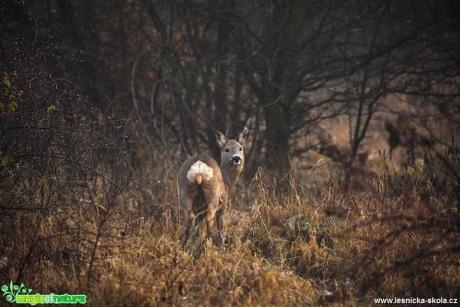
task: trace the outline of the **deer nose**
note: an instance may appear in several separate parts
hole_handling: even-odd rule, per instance
[[[241,157],[239,156],[233,156],[231,162],[232,160],[232,164],[236,165],[240,164],[241,160]]]

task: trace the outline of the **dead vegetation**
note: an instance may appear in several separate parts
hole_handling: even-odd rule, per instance
[[[2,280],[11,279],[33,285],[39,293],[86,293],[90,305],[271,305],[370,304],[375,297],[457,297],[460,273],[459,214],[454,192],[455,185],[445,186],[442,192],[437,191],[428,173],[395,179],[390,188],[379,193],[363,192],[339,193],[331,187],[312,197],[307,189],[291,181],[289,193],[278,197],[273,189],[256,178],[251,186],[253,198],[250,207],[238,205],[242,200],[229,213],[226,241],[223,250],[218,250],[210,240],[203,243],[204,251],[200,257],[193,257],[189,249],[180,248],[179,239],[181,228],[176,195],[170,193],[161,206],[147,200],[135,199],[130,193],[109,198],[109,190],[102,190],[87,204],[83,193],[79,200],[73,200],[65,210],[59,206],[45,209],[46,215],[40,211],[18,210],[2,216],[2,254],[8,264],[1,268]],[[383,178],[373,178],[373,185],[384,185]],[[95,181],[91,188],[102,189]],[[169,186],[163,191],[172,191],[175,187]],[[2,197],[8,197],[4,190]]]

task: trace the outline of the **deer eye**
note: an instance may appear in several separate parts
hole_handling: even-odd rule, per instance
[[[229,153],[228,152],[230,151],[229,148],[225,148],[225,152]]]
[[[240,147],[239,150],[242,151],[243,151],[243,147]]]

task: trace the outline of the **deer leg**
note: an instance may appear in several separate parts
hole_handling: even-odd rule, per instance
[[[193,219],[194,217],[192,212],[190,211],[184,213],[184,231],[181,238],[181,244],[182,248],[185,248],[187,242],[190,234],[190,230],[192,225]]]
[[[212,236],[212,230],[214,222],[214,221],[216,214],[215,209],[213,209],[208,211],[206,223],[207,233],[207,238],[209,238],[213,239]]]
[[[217,246],[219,249],[221,248],[223,243],[224,219],[225,210],[226,209],[222,208],[218,210],[216,214],[217,234]]]
[[[201,213],[197,214],[195,218],[195,223],[193,233],[193,253],[195,253],[197,251],[200,237],[200,230],[201,224],[204,218],[204,215],[202,211]]]
[[[180,193],[179,196],[179,205],[181,209],[184,213],[184,231],[181,237],[180,243],[181,243],[182,248],[185,248],[187,242],[189,237],[190,231],[194,218],[194,213],[192,209],[192,198],[187,195],[183,194],[185,193]]]

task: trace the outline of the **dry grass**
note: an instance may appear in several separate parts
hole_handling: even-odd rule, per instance
[[[371,304],[374,297],[432,297],[458,297],[460,280],[459,215],[455,202],[446,195],[438,195],[428,180],[416,186],[408,184],[390,193],[386,190],[381,193],[369,192],[342,194],[326,189],[316,197],[309,197],[309,192],[293,184],[286,195],[278,196],[268,187],[259,182],[252,185],[254,198],[248,202],[253,206],[230,210],[227,220],[227,241],[223,250],[217,250],[211,241],[203,242],[203,252],[197,257],[179,247],[180,224],[175,196],[170,192],[168,202],[157,207],[146,199],[142,204],[119,196],[103,218],[89,205],[80,204],[79,209],[65,212],[59,209],[48,215],[19,210],[2,224],[6,226],[1,238],[9,266],[2,268],[2,281],[17,278],[39,293],[86,293],[90,305],[264,305]],[[14,233],[14,240],[7,239],[5,233]],[[167,186],[165,191],[174,191],[173,186]],[[384,184],[377,178],[375,184]]]

